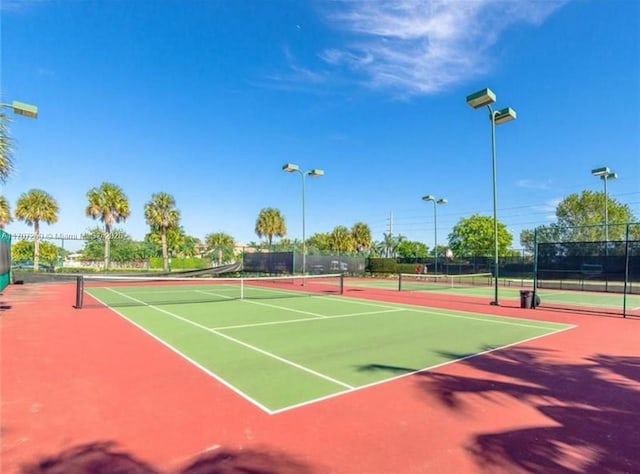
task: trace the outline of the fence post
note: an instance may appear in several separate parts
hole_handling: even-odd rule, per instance
[[[625,251],[625,273],[623,291],[623,318],[626,318],[626,312],[627,290],[627,286],[629,279],[629,255],[630,225],[629,222],[626,226]]]
[[[534,253],[533,258],[533,296],[532,296],[534,304],[533,303],[533,308],[537,307],[536,306],[537,296],[537,290],[538,282],[537,284],[538,276],[538,237],[537,226],[534,230],[533,249]]]

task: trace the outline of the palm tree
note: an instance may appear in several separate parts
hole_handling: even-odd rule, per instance
[[[57,222],[59,209],[56,200],[49,194],[42,190],[36,189],[32,189],[26,193],[23,193],[17,200],[15,215],[18,219],[24,221],[29,225],[33,225],[34,241],[34,259],[33,264],[36,271],[39,269],[39,246],[40,222],[44,222],[50,224]]]
[[[144,210],[146,222],[151,228],[159,231],[161,238],[161,245],[164,271],[168,273],[169,269],[167,238],[167,230],[178,227],[180,216],[179,210],[175,209],[175,199],[170,194],[163,192],[152,194],[151,200],[145,204]]]
[[[286,227],[285,220],[278,209],[272,208],[265,208],[260,211],[255,227],[255,233],[261,238],[266,236],[270,247],[274,236],[283,237],[286,233]]]
[[[200,239],[194,236],[187,235],[182,232],[181,238],[176,245],[176,250],[177,254],[183,257],[194,257],[201,254],[200,247],[201,249],[202,245]]]
[[[4,196],[0,196],[0,229],[4,229],[4,226],[12,221],[12,217],[11,212],[10,205]]]
[[[10,119],[5,113],[0,112],[0,182],[5,184],[14,167],[13,162],[14,143],[9,133],[8,126]]]
[[[331,233],[327,232],[322,232],[318,233],[314,233],[311,237],[307,238],[307,248],[317,251],[322,252],[331,250]]]
[[[351,234],[353,238],[355,249],[360,252],[371,250],[370,249],[372,245],[371,232],[370,227],[366,224],[362,222],[357,222],[359,223],[354,224],[351,230]]]
[[[223,250],[232,248],[235,244],[233,237],[223,232],[218,232],[216,233],[212,233],[205,236],[205,242],[208,249],[217,251],[217,264],[220,265],[222,264],[223,254]]]
[[[405,239],[402,235],[395,237],[392,233],[383,233],[383,242],[385,250],[385,256],[388,258],[395,258],[397,254],[398,247],[401,241]]]
[[[331,249],[340,253],[348,252],[353,250],[354,246],[354,241],[351,233],[346,226],[339,225],[334,228],[331,234],[330,241],[331,245]]]
[[[105,269],[108,269],[110,265],[110,248],[111,232],[113,224],[125,221],[130,214],[128,199],[120,187],[111,183],[103,182],[100,187],[89,190],[87,194],[88,204],[85,211],[86,215],[94,219],[98,219],[104,223],[105,250],[104,255],[104,261]]]
[[[371,252],[371,257],[384,257],[385,255],[386,247],[383,241],[375,241],[372,243]]]

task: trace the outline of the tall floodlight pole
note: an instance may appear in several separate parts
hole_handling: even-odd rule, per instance
[[[324,170],[315,168],[307,171],[302,171],[297,164],[288,163],[282,166],[282,170],[288,172],[296,172],[301,175],[302,183],[302,244],[303,248],[302,255],[302,274],[306,275],[306,236],[305,213],[305,176],[319,177],[324,175]]]
[[[436,198],[431,195],[427,195],[422,197],[422,201],[432,201],[434,206],[434,258],[435,256],[434,263],[435,261],[434,270],[434,274],[437,274],[438,270],[438,260],[437,237],[437,204],[445,204],[448,202],[446,198]]]
[[[495,126],[515,119],[517,116],[515,110],[509,107],[494,111],[491,106],[497,100],[495,95],[490,89],[486,88],[477,92],[467,96],[466,101],[468,105],[475,109],[483,107],[488,107],[491,130],[492,170],[493,192],[493,213],[494,235],[494,300],[490,303],[494,305],[499,305],[498,290],[499,264],[498,255],[499,248],[498,243],[497,197],[497,183],[495,133]]]
[[[609,242],[608,229],[608,206],[607,187],[607,183],[609,179],[617,179],[618,176],[617,173],[611,172],[608,167],[604,167],[600,168],[594,169],[590,172],[593,176],[600,177],[604,183],[604,214],[605,236],[605,242]]]

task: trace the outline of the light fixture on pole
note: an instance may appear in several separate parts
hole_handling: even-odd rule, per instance
[[[492,170],[493,192],[493,213],[494,235],[494,299],[491,304],[495,305],[499,305],[498,290],[499,265],[498,256],[498,232],[497,209],[497,186],[496,157],[495,134],[495,126],[516,119],[516,111],[509,107],[494,111],[491,106],[496,100],[495,94],[490,89],[486,88],[467,96],[466,101],[468,105],[475,109],[486,107],[489,111],[489,116],[491,127]]]
[[[36,119],[38,115],[38,107],[34,105],[29,104],[17,101],[13,101],[11,104],[5,103],[0,103],[0,107],[11,108],[15,114],[24,116],[30,118]],[[2,178],[2,183],[6,179],[6,175]],[[2,136],[1,138],[4,142],[4,139],[9,137]],[[2,130],[4,135],[5,128],[3,126]]]
[[[438,204],[445,204],[448,202],[446,198],[436,198],[431,195],[427,195],[422,197],[422,201],[432,201],[434,206],[434,263],[434,274],[437,274],[438,270],[438,260],[437,237],[437,213],[436,209]]]
[[[608,167],[600,167],[602,168],[593,169],[590,173],[594,176],[599,177],[603,180],[604,184],[604,215],[605,237],[605,242],[609,242],[608,229],[608,205],[607,188],[607,184],[608,180],[613,179],[617,179],[618,176],[617,173],[611,172]]]
[[[302,274],[306,275],[306,242],[305,209],[305,176],[319,177],[324,175],[324,170],[315,168],[308,171],[302,171],[297,164],[289,163],[282,166],[282,170],[290,173],[296,172],[300,174],[302,179],[302,244],[303,248],[302,255]]]
[[[5,103],[0,103],[0,106],[4,107],[11,108],[15,114],[21,115],[30,118],[36,119],[38,115],[38,107],[34,105],[29,104],[17,101],[13,101],[11,104]]]

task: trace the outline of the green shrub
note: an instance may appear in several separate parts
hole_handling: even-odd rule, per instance
[[[423,266],[424,265],[417,263],[404,263],[400,264],[397,264],[397,272],[400,273],[409,274],[413,274],[417,273],[416,268],[419,265],[421,270]]]
[[[209,260],[195,257],[171,257],[169,266],[171,270],[187,270],[205,268],[211,266]],[[153,270],[163,269],[163,259],[160,257],[151,257],[149,260],[149,268]]]
[[[397,273],[396,262],[395,258],[369,258],[367,262],[367,271],[374,274],[377,273]]]

